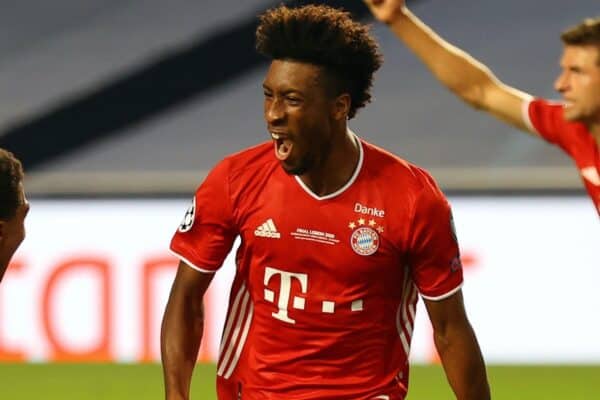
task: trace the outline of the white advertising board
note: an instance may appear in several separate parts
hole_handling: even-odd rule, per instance
[[[158,361],[160,322],[178,261],[168,252],[168,244],[188,205],[188,201],[179,199],[72,200],[32,200],[27,222],[27,238],[17,253],[0,287],[0,360],[25,361],[111,361],[125,362]],[[493,363],[600,363],[600,296],[596,294],[600,281],[600,223],[589,200],[583,197],[451,197],[465,268],[464,293],[467,311],[487,361]],[[207,293],[205,340],[199,359],[216,360],[230,281],[234,268],[231,254]],[[421,303],[416,321],[411,357],[418,362],[431,362],[436,358],[426,313]]]

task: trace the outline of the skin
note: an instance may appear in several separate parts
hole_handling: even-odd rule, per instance
[[[169,400],[188,400],[192,375],[203,334],[204,314],[203,297],[211,282],[214,274],[203,273],[193,269],[184,262],[180,262],[163,318],[161,329],[161,356],[163,367],[163,374],[165,386],[165,398]]]
[[[576,46],[566,45],[560,63],[562,71],[555,81],[554,87],[563,97],[565,103],[564,116],[566,120],[582,122],[589,126],[594,128],[594,134],[598,143],[600,142],[600,47],[591,45],[583,46]]]
[[[316,194],[320,196],[335,192],[349,180],[358,162],[359,151],[354,139],[348,134],[346,122],[351,100],[348,94],[333,96],[327,90],[327,74],[322,67],[307,63],[288,60],[274,60],[270,66],[263,83],[264,95],[264,116],[268,131],[286,139],[294,145],[288,159],[280,162],[286,172],[297,175]]]
[[[531,100],[532,96],[520,90],[505,84],[497,79],[488,67],[473,58],[462,50],[449,43],[439,36],[407,9],[404,0],[364,0],[377,19],[387,24],[400,40],[421,59],[439,81],[474,108],[483,110],[523,131],[538,136],[523,122],[522,113],[523,102]],[[599,46],[584,45],[580,46],[565,45],[560,63],[562,71],[555,83],[555,89],[562,95],[565,102],[565,119],[584,123],[600,147],[600,70]]]
[[[300,176],[304,183],[317,194],[324,195],[336,191],[350,179],[358,161],[358,147],[354,140],[347,132],[346,122],[350,103],[349,95],[332,96],[325,88],[326,74],[322,67],[302,62],[273,60],[264,81],[264,117],[269,131],[275,131],[294,145],[291,154],[281,165],[286,172]],[[171,400],[188,399],[192,374],[203,334],[203,298],[214,274],[202,273],[181,262],[173,284],[161,326],[161,351],[166,399]]]
[[[274,149],[282,139],[293,146],[288,157],[280,162],[282,167],[287,173],[297,175],[316,194],[322,196],[336,191],[348,182],[356,167],[358,160],[358,149],[355,140],[348,133],[346,123],[351,100],[348,94],[332,95],[327,90],[327,73],[320,67],[307,63],[288,60],[273,60],[264,80],[264,116],[269,133],[276,135]],[[181,261],[171,292],[163,320],[161,335],[161,351],[167,400],[188,399],[191,378],[203,332],[203,297],[214,275],[199,272]],[[425,301],[434,328],[435,338],[448,378],[456,392],[461,394],[460,399],[471,399],[484,400],[490,398],[482,356],[474,334],[466,316],[461,291],[442,301]]]
[[[474,332],[468,320],[464,306],[462,291],[458,291],[454,295],[439,301],[424,300],[433,328],[434,342],[442,363],[448,381],[458,400],[489,400],[491,396],[483,358]]]
[[[12,257],[24,239],[25,237],[25,229],[24,222],[30,207],[28,201],[26,200],[22,184],[20,184],[20,202],[14,215],[10,218],[6,220],[0,220],[0,281],[1,281]]]

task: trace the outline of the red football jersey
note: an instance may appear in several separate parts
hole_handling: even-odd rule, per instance
[[[217,369],[217,388],[219,399],[283,399],[344,400],[404,399],[408,384],[408,359],[418,294],[433,300],[445,298],[458,291],[462,284],[462,270],[449,204],[430,176],[422,170],[364,141],[359,141],[360,157],[355,173],[343,188],[327,196],[318,197],[297,177],[286,174],[275,157],[272,142],[263,144],[226,158],[213,169],[196,192],[194,203],[172,241],[171,250],[192,267],[204,272],[215,272],[220,268],[236,236],[242,237],[236,257],[236,274],[232,287]]]
[[[589,194],[600,216],[600,156],[598,147],[592,135],[582,123],[566,121],[563,116],[563,107],[561,103],[550,102],[542,99],[535,99],[528,104],[525,120],[540,136],[549,142],[558,145],[574,160]]]

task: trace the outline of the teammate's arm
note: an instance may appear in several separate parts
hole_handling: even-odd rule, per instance
[[[193,269],[183,262],[180,262],[163,318],[161,332],[161,353],[165,386],[166,400],[188,400],[192,373],[196,362],[203,331],[204,316],[203,305],[203,297],[214,275],[197,271]]]
[[[486,111],[498,118],[528,133],[536,134],[523,119],[522,112],[525,103],[533,97],[517,89],[506,85],[497,79],[489,68],[462,50],[444,40],[406,8],[404,0],[364,0],[375,17],[388,25],[395,34],[412,52],[416,54],[440,82],[472,107]]]
[[[425,304],[433,327],[435,344],[441,359],[446,376],[458,400],[483,400],[490,399],[490,392],[483,359],[475,334],[467,318],[463,302],[462,292],[460,291],[447,298],[439,301],[425,300]]]

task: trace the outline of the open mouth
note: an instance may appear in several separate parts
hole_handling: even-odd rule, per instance
[[[278,133],[271,132],[271,136],[274,142],[275,154],[280,161],[284,161],[288,159],[292,151],[293,147],[293,143],[290,139],[283,135]]]

